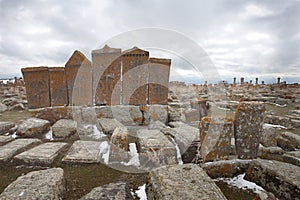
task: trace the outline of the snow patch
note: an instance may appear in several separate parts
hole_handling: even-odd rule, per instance
[[[183,165],[183,163],[180,150],[178,145],[175,141],[174,138],[170,137],[169,137],[172,141],[172,142],[175,146],[176,149],[177,159],[179,165]]]
[[[270,102],[266,102],[269,104],[274,105],[278,107],[286,107],[287,105],[288,104],[283,104],[283,105],[275,103]]]
[[[288,129],[284,126],[280,125],[268,124],[267,123],[262,126],[269,127],[273,127],[275,128]]]
[[[231,109],[219,107],[216,107],[221,110],[230,111]]]
[[[128,163],[123,163],[122,161],[122,165],[123,164],[126,166],[132,165],[135,166],[140,166],[139,153],[138,155],[136,144],[134,143],[130,143],[129,146],[129,151],[130,159]]]
[[[109,147],[110,147],[107,141],[102,142],[99,146],[99,152],[100,156],[102,153],[102,158],[104,159],[104,163],[107,164],[108,164],[109,158]]]
[[[15,139],[19,136],[15,133],[17,132],[14,132],[11,137]]]
[[[51,126],[49,132],[48,132],[45,134],[45,138],[51,141],[53,140],[52,127]]]
[[[138,198],[139,196],[140,200],[147,200],[146,189],[146,184],[143,185],[137,188],[139,189],[135,191],[135,192]]]

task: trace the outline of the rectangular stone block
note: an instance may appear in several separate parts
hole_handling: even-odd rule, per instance
[[[177,164],[178,162],[177,158],[177,154],[175,146],[163,133],[158,130],[141,129],[137,131],[137,136],[138,138],[137,143],[137,147],[140,157],[140,161],[141,165],[150,169],[154,167],[171,164]]]
[[[10,136],[0,136],[0,146],[1,146],[5,144],[14,140],[14,138]]]
[[[233,119],[229,118],[213,117],[205,117],[201,119],[200,126],[199,125],[200,133],[200,137],[202,157],[203,162],[208,161],[217,160],[230,155],[231,149],[230,144],[231,146],[231,139],[233,135]]]
[[[183,165],[178,165],[166,166],[158,168],[150,172],[149,177],[149,181],[146,187],[147,196],[148,200],[163,199],[214,199],[223,200],[227,199],[218,187],[213,181],[205,172],[202,168],[197,165],[193,164],[187,164]]]
[[[170,59],[152,58],[150,58],[149,61],[149,85],[148,83],[149,90],[148,103],[151,104],[160,104],[167,105],[168,103],[168,96],[169,78],[171,61]]]
[[[26,92],[28,104],[28,108],[30,109],[48,107],[51,105],[50,100],[49,76],[49,74],[48,67],[30,67],[28,68],[23,68],[21,69],[24,79],[26,88]]]
[[[105,45],[102,49],[92,50],[93,74],[93,91],[96,105],[119,105],[121,101],[121,60],[121,49],[115,48],[110,48],[109,46]]]
[[[54,160],[63,149],[67,147],[67,143],[55,142],[56,143],[49,142],[40,145],[22,153],[14,157],[14,161],[17,163],[23,163],[21,164],[31,165],[36,166],[34,165],[45,166],[50,166],[53,162]]]
[[[92,66],[90,61],[80,52],[76,50],[65,65],[65,69],[66,77],[68,92],[69,105],[77,105],[75,106],[84,105],[93,105],[93,100],[92,95],[93,97],[92,88]]]
[[[27,148],[32,145],[37,144],[41,142],[39,139],[17,139],[5,145],[0,148],[0,162],[5,162],[7,161],[15,155],[19,153]]]
[[[148,81],[147,83],[148,75],[148,66],[149,52],[140,49],[136,47],[128,50],[122,53],[122,65],[123,69],[122,73],[123,77],[122,90],[122,103],[126,105],[130,104],[131,105],[146,105],[147,103],[148,90],[147,87]]]
[[[52,67],[48,69],[49,71],[50,86],[50,90],[51,106],[61,106],[68,105],[68,96],[67,85],[66,80],[65,71],[64,67]]]
[[[9,132],[9,129],[13,128],[15,125],[13,122],[0,122],[0,135],[3,134],[5,134]]]
[[[240,102],[235,113],[234,120],[234,129],[235,145],[237,154],[239,158],[244,159],[250,159],[257,158],[259,145],[261,136],[263,129],[263,122],[265,107],[264,103],[258,102]]]

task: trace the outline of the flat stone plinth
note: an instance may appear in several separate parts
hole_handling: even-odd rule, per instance
[[[245,179],[255,183],[259,185],[268,191],[273,193],[277,198],[282,199],[300,199],[300,176],[299,178],[300,171],[300,167],[290,164],[282,162],[277,161],[263,160],[258,159],[251,162],[249,167],[246,172]]]
[[[149,176],[150,178],[146,188],[147,196],[148,200],[161,199],[212,199],[225,200],[226,198],[221,191],[209,176],[205,172],[204,170],[197,165],[193,164],[187,164],[183,165],[177,165],[167,166],[161,167],[152,171]]]
[[[62,199],[63,193],[64,192],[63,169],[59,168],[52,168],[50,169],[30,172],[27,174],[18,178],[7,187],[0,196],[0,199],[7,200],[11,199],[16,200],[27,200],[32,199],[47,200],[51,199],[56,200]]]
[[[49,142],[40,145],[22,153],[14,157],[14,160],[18,163],[33,165],[48,166],[52,164],[54,160],[63,149],[67,147],[67,143],[56,142],[54,143]]]
[[[27,148],[32,145],[37,144],[41,142],[41,140],[37,139],[17,139],[5,145],[0,148],[0,162],[5,162],[7,161],[15,155],[21,152]]]
[[[66,163],[73,164],[95,163],[99,163],[101,160],[102,153],[101,151],[101,147],[104,147],[105,143],[107,144],[105,140],[105,142],[91,141],[84,141],[80,140],[75,142],[74,142],[69,151],[67,155],[64,157],[62,161]]]
[[[14,140],[14,138],[10,136],[0,136],[0,146],[1,146],[13,140]]]

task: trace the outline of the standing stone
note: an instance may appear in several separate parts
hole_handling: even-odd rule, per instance
[[[255,84],[258,85],[258,78],[255,78]]]
[[[93,91],[96,105],[120,105],[121,87],[121,81],[120,83],[121,75],[121,49],[117,48],[111,48],[106,44],[102,49],[92,50],[93,80]]]
[[[28,119],[27,119],[20,124],[19,125],[16,133],[18,136],[25,137],[39,137],[43,134],[48,132],[50,129],[50,125],[49,121],[41,119],[35,118],[30,118]]]
[[[259,145],[261,136],[263,129],[263,120],[265,108],[264,104],[260,102],[240,102],[237,109],[235,113],[234,126],[234,132],[236,151],[239,158],[244,159],[250,159],[257,158]]]
[[[205,172],[202,168],[197,165],[193,164],[186,164],[184,165],[179,165],[165,166],[151,171],[149,175],[150,179],[146,186],[147,198],[148,200],[165,199],[211,199],[226,200],[226,198],[218,187],[214,182]]]
[[[148,70],[148,66],[149,52],[140,49],[136,47],[128,50],[122,53],[122,63],[123,69],[122,74],[123,78],[122,89],[122,101],[124,105],[146,105],[148,101],[146,101],[148,94],[147,86]]]
[[[149,92],[148,103],[151,104],[158,104],[167,105],[168,101],[168,92],[169,78],[171,61],[170,59],[150,58],[149,61],[149,84],[148,82]]]
[[[92,67],[91,63],[80,51],[76,50],[65,65],[65,69],[67,85],[68,91],[69,105],[93,105],[92,92]]]
[[[21,200],[30,199],[49,200],[49,199],[53,200],[57,200],[62,199],[65,188],[64,187],[64,174],[63,169],[59,168],[53,168],[49,169],[30,172],[27,174],[19,177],[13,182],[9,186],[8,185],[0,196],[0,199],[8,199]]]
[[[280,79],[282,78],[278,77],[277,80],[277,84],[280,84]]]
[[[207,160],[214,160],[225,157],[230,155],[231,149],[231,139],[233,135],[233,119],[229,118],[213,117],[206,117],[201,120],[201,121],[199,129],[200,129],[200,138],[202,155],[203,163]]]
[[[51,102],[51,106],[61,106],[68,105],[68,96],[66,78],[65,73],[65,69],[62,67],[52,67],[50,68],[49,68],[50,88],[50,94]]]
[[[24,79],[26,88],[26,92],[28,104],[28,108],[31,109],[39,108],[48,107],[51,105],[50,100],[49,79],[49,74],[48,67],[32,67],[28,68],[23,68],[21,69]]]
[[[128,155],[129,147],[129,142],[128,135],[129,137],[128,131],[126,127],[117,127],[114,131],[111,137],[110,142],[110,149],[109,162],[128,162],[128,158],[129,154]]]
[[[243,86],[244,82],[244,77],[241,77],[241,83]]]
[[[233,79],[233,83],[235,86],[236,82],[236,77],[234,77]]]

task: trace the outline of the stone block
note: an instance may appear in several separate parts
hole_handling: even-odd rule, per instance
[[[263,126],[263,131],[261,137],[260,143],[264,146],[267,147],[276,147],[277,145],[277,140],[279,136],[279,129],[274,127],[268,126],[265,123]]]
[[[0,136],[0,146],[1,146],[5,144],[14,140],[14,138],[10,136]]]
[[[5,162],[12,158],[15,155],[25,150],[29,147],[39,143],[42,142],[38,139],[17,139],[1,147],[0,152],[0,162]]]
[[[50,87],[50,92],[51,106],[61,106],[68,105],[68,95],[66,79],[65,71],[64,67],[50,67],[49,69],[48,67],[49,73],[49,77],[50,83],[49,81]]]
[[[16,125],[12,122],[0,122],[0,135],[8,133],[10,129],[14,127]]]
[[[14,162],[33,166],[51,166],[54,160],[63,149],[67,147],[67,143],[55,142],[48,142],[35,147],[20,154],[14,157]]]
[[[239,158],[244,159],[249,159],[257,157],[260,140],[262,132],[263,120],[265,108],[265,104],[258,102],[240,102],[237,109],[235,113],[234,122],[234,132],[236,151]]]
[[[300,150],[296,150],[298,151],[294,151],[288,152],[284,154],[283,155],[283,161],[297,166],[300,167]]]
[[[93,105],[92,80],[92,65],[91,63],[80,51],[76,50],[65,65],[66,82],[67,82],[68,93],[69,105],[81,106],[82,105]]]
[[[169,78],[171,61],[170,59],[150,58],[149,60],[149,64],[148,68],[149,72],[149,77],[148,88],[149,92],[148,103],[151,104],[156,104],[167,105],[168,103],[168,96]]]
[[[87,194],[83,197],[79,199],[81,200],[133,200],[130,190],[127,184],[119,182],[120,183],[112,183],[99,187],[94,188]]]
[[[153,121],[159,121],[165,124],[167,124],[168,120],[168,106],[166,105],[148,105],[144,107],[146,108],[146,109],[143,114],[145,120],[144,124],[148,124],[152,122]]]
[[[25,120],[20,124],[18,126],[18,130],[17,128],[16,134],[21,137],[40,137],[44,134],[48,132],[50,129],[50,125],[49,121],[41,119],[35,118],[30,118]]]
[[[63,118],[70,119],[72,118],[72,111],[71,107],[66,107],[60,106],[58,107],[53,107],[37,109],[34,109],[30,111],[33,117],[43,119],[49,121],[52,126],[56,121],[57,121],[60,119],[65,119]]]
[[[216,199],[221,200],[226,198],[221,191],[209,176],[198,165],[190,164],[183,165],[177,165],[167,166],[161,167],[150,172],[149,177],[150,179],[146,186],[147,197],[149,200],[160,199]]]
[[[253,182],[259,185],[268,191],[273,193],[277,198],[282,199],[299,199],[300,195],[300,178],[299,180],[300,167],[290,164],[277,161],[263,160],[253,160],[250,164],[249,168],[247,169],[246,174],[244,178],[249,181]]]
[[[104,133],[107,134],[112,135],[114,131],[117,128],[121,128],[125,126],[119,122],[119,121],[115,119],[105,118],[100,118],[102,119],[98,119],[98,122]]]
[[[129,137],[128,139],[129,134],[127,128],[125,127],[118,127],[116,128],[115,128],[111,137],[110,142],[109,162],[111,163],[116,162],[120,163],[123,162],[128,162],[129,160],[129,152],[128,154],[129,148]]]
[[[233,136],[233,120],[232,118],[222,117],[205,117],[201,119],[200,126],[199,125],[200,133],[200,137],[202,157],[203,162],[208,161],[221,159],[230,155],[231,151],[231,139]]]
[[[291,128],[292,126],[292,122],[290,118],[286,117],[271,115],[266,115],[264,119],[264,122],[268,124],[280,125],[285,127],[287,128]]]
[[[23,68],[21,69],[24,79],[26,88],[26,92],[28,104],[28,108],[31,109],[47,107],[51,106],[50,99],[49,74],[48,67],[31,67],[29,68]]]
[[[77,131],[77,129],[76,122],[70,119],[62,119],[58,121],[52,126],[52,134],[54,138],[62,138],[62,139],[67,137],[71,135],[76,133]]]
[[[29,199],[50,200],[48,199],[58,200],[63,198],[63,193],[65,192],[64,183],[64,174],[63,169],[59,168],[53,168],[49,169],[30,172],[27,174],[19,177],[13,182],[8,186],[5,189],[0,195],[0,199]]]

